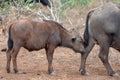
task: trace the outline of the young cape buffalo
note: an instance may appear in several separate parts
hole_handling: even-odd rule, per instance
[[[28,51],[39,50],[45,48],[48,62],[48,70],[49,74],[54,74],[54,70],[52,64],[54,50],[59,46],[67,47],[72,49],[76,52],[81,52],[84,48],[83,42],[81,37],[76,37],[74,36],[70,33],[58,23],[50,20],[43,20],[43,22],[38,22],[28,19],[25,19],[18,21],[12,24],[9,29],[8,47],[7,56],[7,64],[6,68],[8,73],[10,73],[10,62],[12,57],[13,67],[13,69],[16,74],[18,72],[16,59],[17,57],[17,55],[21,47],[23,47],[27,49]]]
[[[87,16],[86,24],[86,28],[84,34],[84,38],[85,42],[84,40],[85,47],[84,54],[82,54],[81,59],[81,66],[80,70],[81,74],[85,75],[88,74],[85,68],[85,65],[87,57],[90,52],[96,43],[97,44],[100,46],[100,50],[99,57],[101,60],[107,71],[110,76],[118,76],[118,74],[114,72],[110,65],[108,60],[109,48],[111,47],[119,51],[120,51],[120,10],[116,4],[111,3],[107,3],[105,4],[101,7],[97,9],[90,11]]]

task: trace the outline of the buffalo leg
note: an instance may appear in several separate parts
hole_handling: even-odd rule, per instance
[[[11,53],[14,51],[9,49],[8,50],[6,54],[7,58],[7,63],[6,67],[7,73],[10,73],[10,67],[11,57]]]
[[[16,62],[17,56],[17,55],[19,51],[20,48],[16,47],[14,48],[14,52],[12,53],[11,54],[13,65],[13,69],[15,73],[18,73],[17,64],[17,60]]]
[[[85,67],[86,69],[86,60],[90,52],[95,44],[93,39],[90,38],[89,43],[89,44],[85,49],[81,55],[81,63],[80,70],[79,70],[82,75],[88,75],[88,72],[87,74]]]
[[[101,39],[99,43],[100,47],[100,50],[99,57],[101,60],[107,71],[110,76],[116,76],[119,75],[115,73],[111,67],[108,60],[109,50],[109,40],[108,39],[104,40],[106,39],[102,39],[102,42]]]
[[[46,52],[48,63],[48,73],[52,75],[56,74],[55,73],[52,65],[53,55],[54,51],[54,47],[52,46],[46,48]]]

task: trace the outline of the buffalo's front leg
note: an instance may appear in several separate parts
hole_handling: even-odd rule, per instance
[[[48,72],[49,74],[54,75],[55,73],[55,72],[52,65],[53,56],[54,50],[55,49],[54,46],[50,46],[46,48],[46,52],[48,63]]]

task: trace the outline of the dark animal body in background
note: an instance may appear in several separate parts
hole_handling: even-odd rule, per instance
[[[51,7],[52,2],[52,0],[50,4],[49,0],[31,0],[31,3],[35,2],[36,3],[40,2],[41,3],[45,6]]]
[[[52,64],[53,55],[55,48],[57,48],[59,46],[67,47],[72,49],[76,52],[80,52],[84,49],[83,42],[81,38],[82,37],[76,37],[70,33],[58,23],[54,21],[51,21],[45,20],[42,22],[38,22],[28,19],[25,19],[18,21],[12,24],[9,29],[8,47],[7,56],[7,67],[6,67],[8,74],[10,71],[10,62],[12,57],[13,64],[13,68],[15,73],[17,73],[18,72],[16,59],[17,57],[17,55],[21,47],[23,47],[30,51],[37,50],[39,50],[45,48],[48,62],[48,70],[49,74],[54,74],[54,70]]]
[[[2,21],[3,21],[1,16],[0,17],[0,21],[2,25]]]
[[[111,47],[119,51],[120,51],[120,11],[119,7],[115,4],[111,3],[107,3],[105,4],[99,8],[96,9],[89,12],[87,16],[86,22],[86,26],[84,34],[84,44],[86,48],[85,49],[83,52],[84,52],[81,57],[81,66],[80,70],[81,74],[85,75],[86,73],[87,75],[87,72],[85,68],[86,68],[85,65],[87,57],[90,52],[96,43],[97,44],[101,47],[100,48],[99,57],[103,63],[107,71],[110,76],[118,76],[118,74],[114,72],[110,65],[108,60],[109,48]]]
[[[51,8],[51,4],[53,4],[52,0],[50,0],[50,3],[49,0],[31,0],[30,3],[39,3],[39,2],[45,6],[47,6]],[[3,1],[13,2],[13,0],[5,0]],[[24,0],[24,2],[27,2],[27,0]],[[0,2],[2,2],[1,0]],[[15,3],[14,5],[16,5]]]
[[[2,21],[2,17],[0,15],[0,21]]]

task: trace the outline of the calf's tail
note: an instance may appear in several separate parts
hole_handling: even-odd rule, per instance
[[[12,23],[9,28],[9,35],[7,44],[8,46],[8,50],[11,50],[13,47],[13,40],[11,38],[11,31]]]
[[[94,10],[91,10],[87,15],[86,21],[86,25],[84,33],[84,47],[86,48],[88,46],[89,42],[89,29],[88,31],[89,23],[88,25],[89,19],[91,15]]]
[[[13,40],[11,38],[11,31],[12,23],[9,28],[9,32],[8,33],[9,35],[7,43],[8,47],[8,49],[6,48],[1,49],[1,52],[6,52],[7,50],[11,50],[13,47]]]

